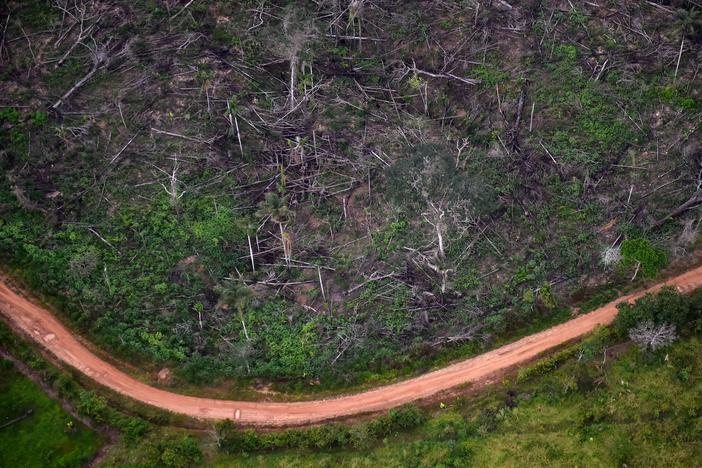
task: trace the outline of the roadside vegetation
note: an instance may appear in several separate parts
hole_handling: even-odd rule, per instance
[[[673,466],[690,466],[702,451],[702,291],[683,297],[669,289],[640,299],[634,304],[623,304],[613,325],[599,329],[580,343],[569,345],[490,386],[474,391],[467,387],[457,396],[448,396],[428,407],[404,406],[366,420],[271,432],[243,429],[231,421],[210,424],[173,417],[105,392],[77,374],[55,369],[23,341],[2,328],[1,348],[24,362],[81,415],[99,427],[118,432],[101,462],[105,466],[353,466],[484,466],[521,466],[525,463],[570,466],[574,464],[645,466],[666,461]],[[26,452],[13,450],[10,457],[43,456],[72,465],[74,458],[59,456],[82,440],[94,443],[92,453],[86,448],[82,455],[88,460],[100,444],[100,438],[66,415],[33,384],[3,364],[3,412],[31,405],[52,408],[51,420],[60,426],[44,425],[41,430],[50,442],[60,442],[61,449],[51,448]],[[639,336],[631,333],[649,322],[651,331],[662,327],[665,333]],[[22,437],[23,431],[0,433],[0,437]],[[57,430],[72,442],[63,443],[61,438],[47,436]]]
[[[423,416],[415,410],[405,409],[405,431],[398,427],[377,437],[373,430],[383,419],[353,426],[328,426],[307,431],[307,437],[294,444],[296,451],[265,453],[276,450],[275,440],[295,440],[294,431],[256,436],[241,430],[234,439],[228,424],[220,426],[219,448],[226,453],[215,456],[213,466],[447,466],[649,466],[653,465],[690,466],[702,453],[702,292],[686,298],[667,289],[656,296],[646,296],[632,305],[622,305],[614,326],[600,329],[580,343],[566,348],[528,367],[488,389],[466,397],[448,398]],[[682,338],[673,344],[675,337],[661,346],[651,346],[650,342],[622,341],[630,331],[651,320],[659,324],[670,324]]]
[[[19,431],[0,429],[0,444],[9,466],[81,466],[93,461],[101,445],[108,444],[105,450],[108,458],[122,450],[139,455],[139,466],[158,466],[181,467],[195,466],[202,458],[202,452],[192,432],[197,435],[198,423],[133,401],[107,391],[75,370],[59,368],[48,361],[23,338],[16,336],[4,324],[0,324],[0,349],[18,361],[42,383],[45,391],[51,394],[51,399],[33,382],[19,374],[8,361],[1,361],[3,393],[0,397],[2,424],[22,416],[16,423]],[[62,402],[71,409],[73,417],[62,410],[57,401]],[[113,466],[101,456],[101,465]],[[93,430],[86,429],[87,423]]]
[[[699,336],[685,338],[662,353],[650,355],[634,347],[613,349],[605,359],[602,351],[588,358],[570,357],[558,370],[531,378],[523,383],[506,382],[486,395],[446,402],[424,426],[410,433],[391,436],[369,449],[332,451],[293,451],[270,454],[251,454],[246,457],[219,455],[214,458],[213,466],[411,466],[421,467],[442,466],[521,466],[527,465],[570,466],[649,466],[654,465],[693,466],[702,454],[702,425],[700,401],[702,374],[702,347]],[[621,357],[612,356],[611,352],[624,353]]]

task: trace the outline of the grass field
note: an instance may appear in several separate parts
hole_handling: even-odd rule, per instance
[[[0,359],[0,467],[66,467],[83,466],[94,457],[102,444],[101,437],[65,412],[58,403],[49,398],[37,385],[20,374],[10,362]],[[27,417],[16,422],[5,425],[30,411]]]
[[[392,436],[365,450],[316,452],[297,451],[227,456],[220,454],[211,459],[215,466],[331,466],[376,467],[525,466],[695,466],[702,455],[702,342],[698,336],[683,339],[666,352],[656,355],[642,353],[637,348],[619,349],[620,357],[609,356],[603,365],[603,353],[589,353],[587,345],[558,369],[544,375],[536,375],[520,383],[506,382],[475,398],[446,402],[426,424],[413,433]]]

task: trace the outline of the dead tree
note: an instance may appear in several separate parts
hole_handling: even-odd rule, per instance
[[[651,227],[651,229],[658,227],[665,223],[667,220],[675,218],[682,215],[686,212],[702,204],[702,150],[698,144],[691,144],[683,149],[683,155],[692,160],[696,171],[697,172],[695,192],[683,203],[666,215],[654,223]]]
[[[427,275],[438,276],[441,292],[446,293],[450,288],[449,280],[456,269],[453,258],[447,258],[451,246],[465,237],[470,230],[479,224],[474,208],[474,190],[471,186],[471,180],[456,171],[455,157],[443,148],[438,152],[424,147],[419,153],[390,169],[389,179],[393,180],[393,201],[400,206],[408,206],[419,215],[413,221],[418,233],[424,233],[431,241],[427,244],[421,237],[417,237],[418,244],[412,247],[406,247],[407,251],[412,252],[411,259],[427,271]]]
[[[425,221],[432,226],[436,234],[438,246],[438,258],[445,258],[444,237],[444,232],[446,228],[445,219],[446,211],[444,207],[444,203],[435,203],[431,200],[427,200],[429,210],[422,214]]]
[[[425,158],[423,170],[415,174],[411,185],[423,202],[426,208],[421,217],[432,229],[437,242],[436,258],[444,259],[447,245],[452,239],[463,237],[470,228],[476,225],[476,221],[472,215],[468,201],[459,199],[452,194],[450,188],[445,186],[441,192],[430,186],[436,182],[436,176],[430,172],[436,170],[429,160]]]
[[[359,51],[362,47],[362,32],[363,8],[366,0],[350,0],[348,8],[348,16],[347,31],[350,25],[352,30],[351,36],[358,38]],[[358,26],[358,30],[356,30],[356,23]]]
[[[280,234],[280,240],[282,245],[285,262],[289,265],[291,259],[292,247],[292,238],[286,229],[287,224],[292,216],[292,213],[288,206],[288,201],[287,197],[280,197],[276,192],[267,192],[264,200],[258,206],[257,216],[264,219],[264,222],[269,219],[279,226]]]
[[[433,78],[450,80],[459,82],[469,86],[473,86],[483,82],[479,79],[462,77],[454,73],[454,70],[438,72],[432,72],[418,68],[415,61],[413,60],[412,65],[408,65],[402,62],[397,78],[398,82],[400,80],[409,74],[416,76],[421,75]]]
[[[650,321],[644,321],[631,329],[629,332],[629,338],[643,350],[655,351],[670,345],[675,341],[677,337],[674,324],[663,324],[657,325]]]
[[[516,115],[514,124],[508,133],[509,143],[510,148],[513,153],[518,154],[522,151],[521,150],[519,141],[520,133],[520,126],[522,118],[522,114],[525,100],[526,90],[527,89],[523,88],[518,98]]]
[[[73,2],[73,8],[70,7],[68,1],[64,2],[55,1],[55,6],[62,11],[65,20],[66,16],[74,21],[65,31],[60,34],[53,47],[58,47],[71,33],[77,24],[78,28],[75,40],[72,44],[55,64],[55,68],[60,67],[68,58],[77,47],[79,45],[83,44],[85,40],[91,37],[93,33],[97,31],[99,22],[104,13],[100,9],[99,4],[87,4],[83,2]],[[92,10],[98,11],[89,11],[89,7]]]
[[[305,69],[311,70],[311,66],[307,60],[302,56],[309,44],[316,34],[316,30],[312,22],[299,16],[291,10],[284,16],[283,23],[284,41],[277,46],[281,48],[284,57],[289,63],[290,72],[288,96],[288,109],[294,109],[296,105],[296,98],[295,93],[298,80],[298,73],[304,73]]]
[[[456,157],[456,169],[462,168],[462,154],[464,150],[470,146],[470,141],[466,138],[456,139],[456,148],[457,152]],[[470,151],[468,155],[470,157]]]
[[[117,52],[119,45],[112,45],[112,39],[108,39],[104,44],[97,44],[95,40],[91,38],[92,45],[82,44],[89,49],[92,63],[90,70],[67,91],[52,105],[52,109],[56,110],[78,90],[83,86],[99,71],[105,68],[118,58],[123,56],[127,53],[129,45],[125,44],[121,50]]]
[[[173,158],[173,166],[171,171],[167,171],[153,164],[154,168],[163,174],[167,176],[168,183],[159,183],[169,197],[170,204],[178,214],[178,202],[188,190],[181,190],[181,182],[178,177],[180,169],[180,162],[178,157],[176,154]]]

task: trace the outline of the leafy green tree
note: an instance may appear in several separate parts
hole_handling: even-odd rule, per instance
[[[667,258],[665,252],[661,249],[654,247],[647,239],[630,239],[622,242],[621,246],[622,266],[628,268],[634,265],[639,265],[641,273],[644,278],[652,278],[667,264]]]
[[[619,312],[614,323],[615,330],[621,337],[626,336],[634,328],[643,323],[649,322],[655,325],[672,324],[680,329],[692,316],[690,302],[686,297],[680,295],[671,288],[665,288],[656,295],[648,294],[635,302],[634,304],[624,303],[618,305]]]
[[[158,443],[157,448],[159,455],[158,464],[163,466],[181,468],[186,468],[192,466],[199,466],[202,461],[202,453],[198,444],[197,440],[189,436],[170,436],[164,438]]]

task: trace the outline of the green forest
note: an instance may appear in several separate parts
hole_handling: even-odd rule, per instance
[[[0,9],[0,279],[31,293],[100,356],[141,381],[177,393],[216,398],[271,401],[310,400],[356,392],[417,376],[564,322],[699,264],[702,187],[702,5],[699,1],[420,0],[6,0]],[[128,400],[59,363],[8,325],[0,329],[0,350],[16,361],[0,361],[0,466],[82,466],[92,461],[103,466],[620,466],[692,466],[702,453],[700,298],[667,291],[621,307],[615,322],[481,389],[464,388],[464,394],[318,426],[271,431],[191,420]]]

